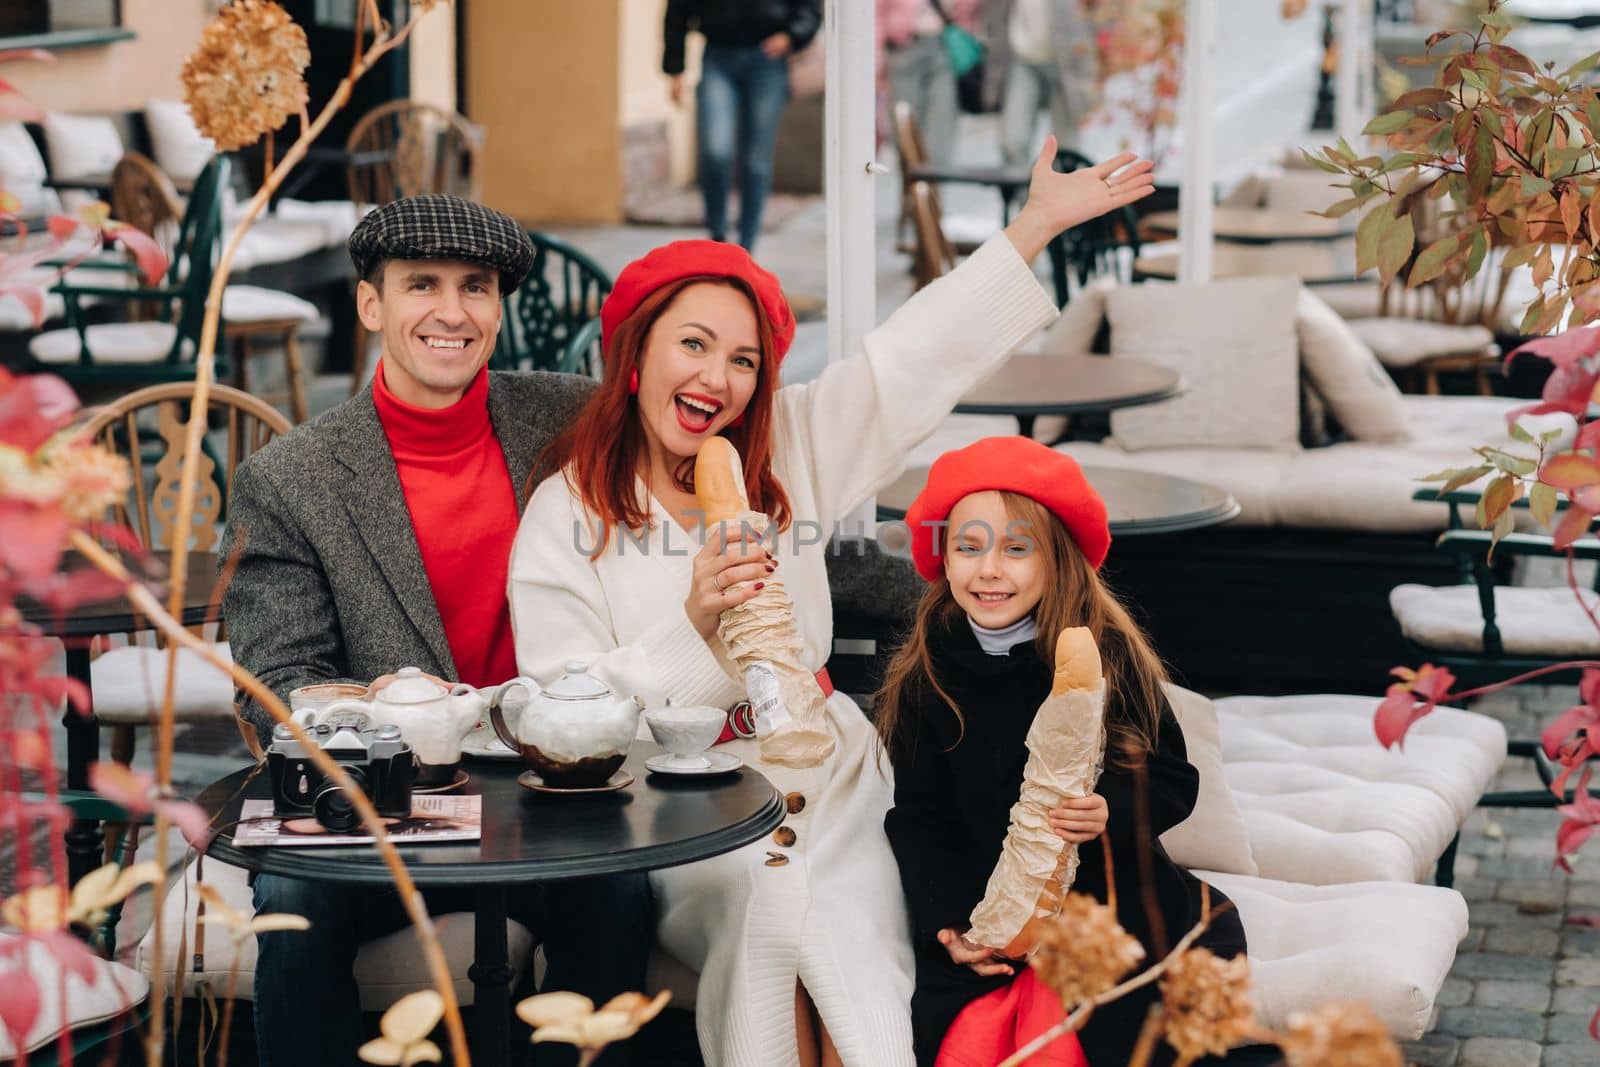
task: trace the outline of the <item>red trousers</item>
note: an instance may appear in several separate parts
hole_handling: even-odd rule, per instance
[[[1059,995],[1038,980],[1032,968],[1026,968],[1008,985],[971,1002],[960,1012],[941,1044],[935,1067],[993,1067],[1041,1034],[1061,1022],[1065,1013]],[[1026,1061],[1027,1067],[1089,1067],[1075,1033],[1061,1036]]]

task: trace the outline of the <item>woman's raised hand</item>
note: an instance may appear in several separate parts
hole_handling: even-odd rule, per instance
[[[1154,191],[1153,163],[1130,152],[1121,154],[1096,165],[1066,173],[1054,171],[1053,164],[1057,150],[1056,137],[1048,137],[1032,169],[1027,202],[1004,231],[1024,259],[1031,262],[1056,235],[1072,227],[1143,198]]]
[[[691,586],[685,601],[685,613],[697,631],[708,641],[716,634],[721,613],[752,599],[764,588],[764,579],[776,569],[777,562],[754,531],[747,528],[718,524],[709,529],[703,546],[694,559]]]

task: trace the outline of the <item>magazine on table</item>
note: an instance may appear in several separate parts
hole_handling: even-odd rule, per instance
[[[481,795],[413,795],[411,815],[402,819],[384,819],[388,835],[398,846],[433,842],[478,840],[481,835]],[[272,799],[248,799],[242,802],[240,820],[234,829],[233,844],[238,847],[283,846],[297,847],[347,845],[374,842],[374,837],[362,826],[347,834],[328,831],[312,816],[282,817],[274,814]]]

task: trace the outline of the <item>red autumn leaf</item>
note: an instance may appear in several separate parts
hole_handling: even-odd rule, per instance
[[[154,781],[151,775],[114,762],[97,761],[89,766],[89,783],[92,790],[122,807],[131,814],[142,815],[151,811]]]
[[[1600,727],[1600,711],[1586,704],[1581,704],[1568,709],[1549,723],[1541,733],[1541,744],[1547,756],[1553,759],[1564,744],[1580,731]]]
[[[203,852],[209,844],[212,831],[209,818],[203,809],[194,803],[179,801],[162,801],[155,804],[155,809],[165,818],[178,828],[188,842],[197,850]]]
[[[1374,729],[1380,744],[1387,748],[1403,745],[1404,738],[1412,725],[1434,710],[1438,703],[1446,697],[1455,680],[1453,674],[1447,669],[1426,664],[1416,671],[1403,667],[1395,668],[1391,673],[1402,680],[1389,687],[1375,714]]]
[[[59,704],[64,700],[70,702],[74,709],[81,714],[87,714],[91,706],[91,696],[88,687],[78,680],[61,676],[45,676],[35,680],[34,687],[42,700],[50,704]]]
[[[15,284],[0,287],[0,298],[8,297],[20,303],[28,312],[32,326],[36,328],[43,324],[45,313],[45,293],[42,285]]]
[[[13,91],[0,92],[0,122],[38,122],[44,120],[45,111],[20,94]]]
[[[1525,353],[1548,359],[1558,367],[1568,366],[1600,352],[1600,327],[1586,326],[1567,330],[1555,335],[1537,338],[1524,343],[1510,353],[1510,358]]]
[[[1590,915],[1568,915],[1564,921],[1566,925],[1580,926],[1584,927],[1593,928],[1600,927],[1600,916]]]
[[[1587,510],[1575,503],[1563,512],[1560,520],[1552,532],[1552,545],[1558,550],[1565,550],[1586,534],[1596,513]]]
[[[127,223],[114,222],[106,228],[106,232],[112,236],[132,254],[142,276],[146,283],[153,286],[159,283],[166,271],[168,263],[166,254],[153,238]]]
[[[9,739],[9,746],[12,758],[20,769],[41,772],[52,765],[52,756],[48,740],[42,731],[26,731],[14,734]]]
[[[56,930],[35,936],[50,952],[66,971],[88,985],[94,985],[97,979],[98,959],[80,939],[67,930]]]
[[[0,367],[0,444],[8,444],[30,453],[70,421],[80,405],[76,396],[64,380],[53,375],[41,374],[15,376]]]
[[[1585,423],[1579,431],[1573,445],[1574,449],[1581,450],[1589,450],[1600,448],[1600,420]]]
[[[1570,874],[1572,869],[1566,858],[1576,853],[1600,825],[1600,802],[1589,791],[1588,787],[1594,768],[1585,766],[1572,803],[1559,806],[1556,811],[1566,817],[1557,831],[1557,864]]]
[[[39,577],[54,571],[59,564],[72,523],[57,506],[40,506],[21,501],[0,499],[0,562],[3,566],[18,574],[31,577]]]
[[[1600,459],[1576,452],[1565,452],[1550,458],[1538,472],[1538,481],[1569,492],[1591,485],[1600,485]]]
[[[46,223],[48,232],[59,241],[65,241],[78,231],[82,224],[79,220],[67,215],[56,214],[48,217]]]
[[[1592,1017],[1588,1028],[1588,1032],[1593,1040],[1600,1042],[1600,1009],[1597,1009],[1595,1013]]]
[[[1550,784],[1551,793],[1564,800],[1566,796],[1566,784],[1571,775],[1585,766],[1590,756],[1594,755],[1596,751],[1587,735],[1563,742],[1552,755],[1564,768]]]
[[[24,969],[0,971],[0,1024],[4,1025],[13,1048],[25,1048],[28,1043],[25,1039],[37,1020],[41,1007],[41,996],[35,979]]]
[[[108,600],[121,596],[124,591],[124,582],[92,567],[81,567],[68,572],[53,572],[39,579],[26,581],[22,587],[26,595],[59,613],[63,613],[80,604]]]

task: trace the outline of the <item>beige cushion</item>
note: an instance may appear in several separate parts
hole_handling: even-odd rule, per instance
[[[294,223],[315,223],[322,230],[324,243],[328,245],[343,245],[364,212],[358,210],[355,204],[347,200],[305,201],[286,198],[279,201],[272,210],[272,217],[276,220]],[[372,210],[370,205],[364,210]]]
[[[1263,876],[1317,885],[1377,880],[1429,881],[1435,866],[1506,758],[1506,733],[1501,723],[1484,715],[1442,708],[1417,723],[1402,750],[1382,749],[1371,727],[1378,697],[1318,694],[1286,697],[1232,697],[1217,701],[1225,777],[1249,828],[1252,853]]]
[[[1182,447],[1254,447],[1298,451],[1298,370],[1294,312],[1299,283],[1289,278],[1241,278],[1196,285],[1139,285],[1120,287],[1106,294],[1113,354],[1134,355],[1181,371],[1187,392],[1173,400],[1113,412],[1111,423],[1116,444],[1130,450]]]
[[[1454,325],[1411,319],[1386,317],[1350,320],[1349,326],[1385,366],[1401,369],[1413,367],[1430,358],[1484,352],[1493,342],[1493,333],[1485,327],[1477,325]]]
[[[86,1027],[112,1019],[144,1001],[148,996],[149,984],[142,975],[127,966],[88,955],[94,972],[93,981],[87,983],[70,970],[63,979],[61,966],[54,955],[36,941],[22,947],[20,957],[7,955],[0,973],[15,967],[19,960],[26,974],[33,978],[40,992],[38,1014],[23,1038],[24,1049],[30,1052],[51,1044],[63,1030]],[[10,1062],[19,1053],[7,1029],[0,1026],[0,1059]],[[0,932],[0,943],[15,944],[18,935]],[[64,979],[65,996],[60,995]]]
[[[1213,702],[1202,695],[1170,683],[1165,689],[1183,734],[1189,763],[1199,772],[1199,792],[1194,810],[1188,818],[1160,836],[1170,857],[1181,866],[1225,871],[1253,876],[1259,873],[1250,845],[1248,829],[1224,776],[1217,715]]]
[[[1333,204],[1348,197],[1350,192],[1337,186],[1338,177],[1318,170],[1286,170],[1263,179],[1263,206],[1269,210],[1295,212],[1321,212]]]
[[[100,364],[154,363],[165,359],[171,350],[177,335],[176,325],[162,322],[135,322],[92,325],[87,328],[88,347],[94,362]],[[63,328],[39,334],[29,342],[29,353],[40,362],[65,363],[78,361],[81,351],[81,341],[77,330]]]
[[[164,698],[168,658],[167,651],[138,645],[108,650],[91,662],[91,683],[96,717],[106,723],[148,723],[157,718]],[[230,719],[234,716],[234,687],[230,677],[189,648],[178,649],[177,682],[175,688],[175,711],[178,721]],[[231,662],[230,646],[223,643],[212,646]]]
[[[1414,1039],[1429,1029],[1434,1001],[1453,962],[1457,945],[1468,932],[1468,908],[1459,892],[1438,887],[1382,882],[1316,886],[1216,872],[1195,872],[1234,901],[1246,933],[1258,1022],[1267,1027],[1283,1029],[1291,1013],[1331,1001],[1354,1001],[1366,1004],[1398,1039]]]
[[[155,161],[168,176],[179,181],[194,181],[216,151],[214,142],[199,131],[191,118],[187,104],[177,100],[150,100],[145,107],[146,122]]]
[[[1404,394],[1401,400],[1411,432],[1413,448],[1429,453],[1427,462],[1432,462],[1434,454],[1452,457],[1454,461],[1445,466],[1467,465],[1460,453],[1481,445],[1512,446],[1515,451],[1526,447],[1513,444],[1507,430],[1506,415],[1515,408],[1527,405],[1528,401],[1511,398],[1469,396],[1427,396]]]
[[[1296,327],[1300,356],[1306,376],[1344,430],[1357,440],[1393,443],[1408,439],[1409,434],[1398,388],[1368,347],[1342,318],[1310,289],[1301,288],[1296,307]]]
[[[1352,282],[1321,284],[1315,286],[1314,290],[1319,299],[1326,303],[1343,319],[1371,318],[1378,316],[1381,302],[1381,285],[1375,280],[1362,280]]]
[[[1302,460],[1316,450],[1293,453],[1260,448],[1171,448],[1128,452],[1110,443],[1069,442],[1055,446],[1057,450],[1072,456],[1085,466],[1098,466],[1150,471],[1205,482],[1231,492],[1241,508],[1240,515],[1232,521],[1232,525],[1269,526],[1277,522],[1275,497],[1280,486]]]
[[[288,262],[315,251],[328,244],[328,226],[322,221],[314,219],[268,218],[259,219],[241,241],[233,264],[235,271],[244,270],[262,264]]]
[[[1600,635],[1568,587],[1500,587],[1495,590],[1496,621],[1506,652],[1513,655],[1561,657],[1592,657],[1600,655]],[[1483,619],[1476,585],[1440,587],[1406,584],[1391,589],[1390,608],[1407,639],[1428,650],[1479,653],[1483,652]],[[1600,597],[1588,589],[1580,591],[1590,612],[1600,613]]]
[[[183,996],[199,996],[207,989],[219,998],[225,996],[235,958],[232,940],[217,925],[206,926],[202,959],[195,960],[194,930],[199,896],[195,888],[197,864],[190,864],[182,882],[173,886],[162,907],[166,936],[161,959],[169,990],[175,979],[180,930],[188,939]],[[424,957],[414,931],[409,927],[361,945],[354,966],[363,1011],[382,1011],[408,993],[431,987]],[[457,998],[464,1006],[473,1003],[474,989],[467,973],[474,957],[474,919],[469,913],[433,916],[437,934],[447,960]],[[229,905],[249,915],[254,909],[247,871],[205,858],[202,873],[206,882],[221,891]],[[507,920],[507,936],[513,988],[530,963],[534,937],[517,922]],[[244,939],[238,958],[239,973],[237,997],[252,1000],[257,948],[254,936]],[[152,973],[156,958],[153,927],[137,947],[135,964],[143,974]]]
[[[315,322],[320,316],[317,307],[310,302],[287,292],[248,285],[229,285],[224,290],[223,317],[227,323],[244,324],[274,320],[296,320],[303,323]]]
[[[950,245],[959,248],[976,248],[997,234],[1001,228],[998,219],[993,213],[975,214],[955,214],[945,213],[940,220],[940,227]]]
[[[1035,340],[1024,346],[1024,350],[1046,354],[1085,355],[1092,351],[1094,341],[1105,318],[1107,294],[1116,287],[1115,279],[1097,278],[1081,288],[1062,308],[1059,317]]]
[[[56,179],[69,179],[110,175],[124,150],[117,127],[110,117],[97,115],[76,115],[52,112],[46,115],[43,125],[51,172]],[[92,193],[78,191],[66,191],[61,197],[66,210],[73,211],[96,200]]]

